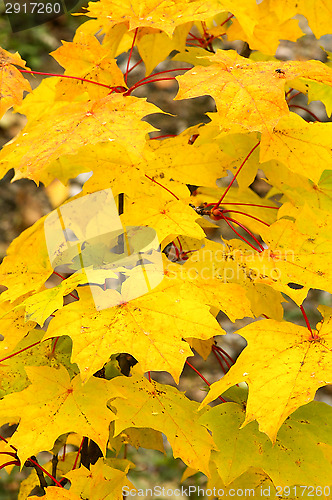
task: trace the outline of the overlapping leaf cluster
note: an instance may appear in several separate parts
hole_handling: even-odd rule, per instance
[[[332,382],[332,309],[321,305],[322,322],[312,331],[283,320],[282,303],[287,296],[301,306],[311,287],[332,293],[331,251],[332,209],[331,199],[332,143],[331,123],[308,122],[290,110],[289,98],[295,90],[323,103],[329,116],[332,110],[332,67],[317,61],[279,61],[273,58],[280,39],[297,40],[302,34],[294,15],[303,13],[317,38],[327,33],[331,16],[326,2],[300,0],[292,2],[218,1],[101,0],[90,4],[86,15],[92,18],[79,28],[72,42],[65,42],[52,55],[74,79],[47,78],[21,101],[23,92],[32,90],[17,67],[25,67],[19,56],[0,51],[0,113],[11,107],[28,117],[24,130],[0,151],[0,177],[14,167],[16,180],[24,177],[49,185],[56,177],[65,184],[79,173],[93,171],[80,196],[111,188],[114,196],[124,195],[123,225],[154,227],[163,250],[177,239],[186,258],[177,255],[174,263],[164,256],[164,279],[146,295],[97,312],[89,290],[83,287],[85,277],[79,271],[52,288],[44,285],[53,273],[46,245],[43,218],[23,233],[10,246],[0,269],[0,283],[8,288],[1,294],[0,393],[0,424],[19,423],[18,428],[8,443],[16,449],[21,464],[42,450],[57,452],[55,440],[64,434],[70,443],[78,444],[84,436],[96,442],[106,457],[106,450],[118,451],[122,437],[132,445],[163,449],[161,433],[165,434],[176,457],[180,457],[192,472],[199,471],[209,477],[209,486],[244,488],[250,483],[258,496],[262,486],[329,485],[332,474],[331,410],[323,403],[311,403],[318,388]],[[148,74],[175,49],[175,59],[193,67],[177,78],[179,83],[178,100],[210,95],[215,101],[217,111],[209,114],[210,123],[186,130],[174,138],[150,140],[148,134],[155,129],[143,118],[162,110],[142,98],[134,97],[115,57],[136,46]],[[238,332],[249,343],[228,373],[213,385],[201,407],[173,387],[148,380],[142,375],[149,371],[168,371],[177,383],[187,359],[194,349],[206,359],[212,349],[212,338],[225,333],[215,318],[221,310],[233,321],[246,317],[258,319]],[[101,459],[88,471],[82,467],[74,471],[74,453],[69,453],[57,472],[71,481],[70,491],[47,487],[46,498],[121,498],[131,463],[118,459]],[[209,224],[195,208],[204,203],[226,208],[235,203],[237,227],[245,226],[256,238],[209,241],[203,229]],[[139,361],[131,377],[114,376],[114,369],[103,379],[92,376],[99,370],[112,366],[118,353],[128,353]],[[226,32],[230,40],[241,39],[257,52],[246,59],[233,50],[211,52],[211,40]],[[274,200],[259,198],[249,187],[259,170],[273,187]],[[239,382],[248,383],[248,400],[234,388],[227,393],[231,402],[211,409],[205,405]],[[230,172],[237,177],[220,206],[216,205],[224,192],[215,182]],[[186,42],[192,29],[201,30],[201,49],[190,47]],[[39,480],[33,473],[22,485],[22,494],[29,493]],[[76,291],[78,301],[63,300]],[[198,186],[192,195],[187,185]]]

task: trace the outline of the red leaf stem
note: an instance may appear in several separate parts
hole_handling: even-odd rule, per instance
[[[128,71],[128,74],[135,68],[144,61],[141,60],[143,59],[139,59],[139,61],[134,64]]]
[[[264,252],[264,248],[258,240],[253,234],[252,232],[248,230],[245,226],[234,219],[228,217],[224,217],[224,219],[226,219],[230,222],[232,222],[236,224],[241,227],[244,231],[246,231],[248,235],[250,235],[259,246],[262,252],[263,250]]]
[[[7,443],[8,444],[9,444],[9,446],[17,452],[18,451],[17,448],[10,444],[9,443],[8,440],[1,435],[0,434],[0,439]]]
[[[233,178],[227,187],[220,199],[215,206],[214,209],[218,208],[222,201],[225,197],[230,188],[234,182],[236,178],[240,172],[242,168],[248,159],[258,146],[259,146],[260,142],[259,140],[256,145],[252,148],[243,161],[235,174]]]
[[[74,470],[76,468],[79,456],[81,452],[81,451],[84,441],[85,438],[83,437],[82,439],[78,450],[77,453],[73,466],[72,470]]]
[[[105,87],[109,89],[115,89],[119,87],[110,87],[109,85],[100,83],[95,81],[79,77],[61,74],[57,74],[44,72],[41,72],[29,70],[25,70],[18,68],[21,73],[25,73],[32,74],[48,76],[57,76],[55,77],[74,79],[86,82]]]
[[[126,70],[124,78],[126,84],[127,86],[127,81],[129,70],[129,66],[132,55],[133,50],[135,43],[138,31],[138,28],[136,28],[134,34],[133,40],[130,51],[128,58]]]
[[[212,351],[223,372],[225,375],[226,373],[226,371],[220,358],[218,354],[219,354],[219,352],[213,349],[213,345],[212,347]]]
[[[57,272],[55,271],[53,271],[53,274],[57,275],[59,277],[63,280],[67,279],[66,278]],[[79,300],[78,297],[77,297],[71,292],[67,295],[69,295],[76,299],[77,300]]]
[[[188,36],[192,36],[191,37],[199,42],[201,42],[201,38],[197,37],[197,36],[190,32],[189,31]]]
[[[16,453],[10,452],[0,452],[0,455],[3,454],[9,455],[10,456],[14,458],[18,457],[17,456],[17,453],[15,452]]]
[[[234,14],[230,14],[230,15],[224,22],[219,25],[222,26],[226,23],[233,17],[234,17]]]
[[[176,135],[174,134],[166,134],[162,135],[153,137],[150,138],[150,140],[156,139],[160,139],[170,137],[176,137]]]
[[[256,251],[260,252],[260,250],[255,247],[245,238],[239,234],[236,230],[230,223],[225,216],[223,219],[235,233],[236,234],[240,237],[239,238],[246,242],[252,248]]]
[[[279,207],[269,206],[262,205],[256,204],[246,203],[228,202],[226,203],[222,203],[223,207],[225,205],[235,205],[252,206],[257,207],[274,209],[279,210]],[[215,203],[210,203],[205,205],[207,207],[211,206],[215,207]]]
[[[60,337],[57,337],[53,340],[55,340],[53,346],[51,353],[51,355],[54,355],[56,346]]]
[[[55,482],[55,484],[62,488],[64,488],[63,487],[60,482],[59,482],[45,469],[36,461],[31,458],[28,459],[28,460],[41,470],[43,471],[43,473],[47,475],[51,480]]]
[[[313,112],[308,109],[304,107],[299,105],[295,105],[291,104],[290,106],[289,104],[289,108],[297,108],[303,110],[313,117],[316,121],[321,122],[321,121]]]
[[[20,464],[21,463],[17,460],[13,461],[10,461],[5,463],[0,466],[0,470],[5,467],[11,465],[15,465],[19,466]]]
[[[150,79],[160,75],[166,74],[171,72],[182,71],[186,71],[191,69],[193,69],[189,67],[185,67],[183,68],[177,68],[166,70],[152,74],[138,81],[130,88],[127,91],[124,95],[130,95],[131,92],[136,88],[144,84],[148,83],[152,83],[156,81],[163,81],[163,79],[156,79],[152,81],[149,81]],[[166,80],[172,80],[176,78],[174,77],[170,78]]]
[[[130,95],[133,91],[141,86],[161,81],[174,81],[175,79],[175,77],[171,77],[167,78],[163,78],[155,79],[143,82],[138,84],[139,83],[134,84],[128,91],[123,94],[125,96],[126,96]]]
[[[26,347],[22,349],[21,350],[14,353],[0,360],[0,363],[10,358],[15,356],[15,355],[19,354],[24,351],[31,348],[36,345],[40,344],[42,342],[40,341],[37,342]]]
[[[297,92],[291,96],[286,99],[287,101],[288,104],[292,99],[301,94],[301,92],[299,91]]]
[[[256,217],[251,215],[244,212],[233,210],[223,210],[223,213],[237,213],[251,218],[256,220],[269,227],[271,225],[262,220]]]
[[[174,196],[178,201],[179,199],[174,193],[164,186],[157,181],[150,177],[146,174],[145,173],[145,177],[146,177],[153,182],[157,184],[164,189]]]
[[[215,354],[219,353],[218,354],[225,363],[229,370],[231,367],[231,366],[224,355],[221,351],[222,350],[217,349],[216,346],[212,346],[212,349],[214,353]],[[224,373],[226,373],[225,370]],[[224,368],[223,369],[224,371]]]
[[[211,385],[199,371],[192,365],[187,361],[186,360],[186,364],[195,371],[206,384],[210,387]],[[227,402],[220,396],[217,397],[223,402]]]
[[[214,345],[213,347],[214,349],[219,351],[223,353],[231,362],[233,364],[235,364],[235,361],[233,359],[224,349],[217,345]]]
[[[312,330],[306,313],[302,305],[300,305],[300,309],[305,320],[306,324],[306,325],[308,329],[311,334],[311,338],[314,340],[318,339],[319,337],[316,333],[314,334]]]

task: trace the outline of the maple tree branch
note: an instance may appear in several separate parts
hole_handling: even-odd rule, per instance
[[[56,477],[57,472],[58,458],[58,454],[54,454],[52,458],[52,476],[55,477]],[[55,483],[52,479],[52,484],[54,487]]]
[[[31,456],[29,460],[33,465],[34,467],[39,480],[40,486],[43,493],[45,494],[45,488],[47,488],[47,483],[44,476],[43,472],[39,466],[39,464],[35,456]]]

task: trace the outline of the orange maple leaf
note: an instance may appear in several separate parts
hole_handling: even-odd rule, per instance
[[[22,74],[14,65],[24,68],[26,63],[21,58],[18,53],[13,54],[5,50],[0,47],[0,119],[11,106],[19,104],[22,102],[23,94],[24,91],[31,92],[31,87],[28,81],[24,78]]]

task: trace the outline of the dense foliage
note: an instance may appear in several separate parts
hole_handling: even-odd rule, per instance
[[[332,147],[331,122],[321,123],[310,109],[311,101],[322,101],[329,117],[332,111],[332,63],[313,60],[278,61],[274,56],[281,39],[295,41],[303,35],[294,16],[302,13],[317,38],[328,33],[332,13],[326,2],[254,0],[168,1],[102,0],[90,3],[85,16],[91,18],[78,28],[74,38],[51,54],[64,68],[64,74],[45,78],[33,92],[24,74],[31,72],[19,55],[0,49],[0,115],[10,107],[27,117],[27,126],[0,151],[0,177],[14,167],[16,180],[25,177],[48,186],[57,178],[64,184],[82,172],[93,172],[80,192],[14,239],[0,268],[0,281],[7,289],[1,294],[0,393],[0,425],[17,424],[11,438],[1,440],[0,464],[9,472],[13,464],[31,468],[31,474],[22,482],[19,499],[27,498],[31,491],[50,499],[119,499],[134,487],[127,476],[133,464],[125,457],[128,446],[165,450],[164,434],[174,454],[187,465],[186,478],[202,472],[215,497],[252,490],[258,498],[330,498],[332,487],[332,407],[313,400],[317,389],[332,382],[332,308],[319,306],[322,321],[313,329],[302,305],[310,289],[332,291],[331,249],[332,211],[331,195]],[[215,99],[216,111],[208,114],[210,122],[190,127],[174,137],[157,136],[148,116],[163,110],[134,93],[152,83],[177,79],[179,86],[176,101],[208,95]],[[212,384],[202,404],[191,400],[176,387],[153,381],[154,372],[167,371],[177,384],[192,352],[206,360],[212,351],[223,367],[233,365],[220,380]],[[235,363],[213,338],[226,333],[215,318],[221,310],[232,321],[251,317],[251,324],[237,331],[248,343]],[[294,300],[306,319],[306,328],[283,319],[283,301]],[[216,241],[206,238],[207,230],[220,221],[231,230]],[[272,187],[263,198],[249,188],[258,174]],[[243,54],[217,46],[225,38],[245,41]],[[308,97],[307,122],[292,99],[301,93]],[[154,69],[169,56],[182,64],[164,71]],[[144,63],[146,76],[129,85],[128,80]],[[39,452],[50,451],[54,458],[41,466]],[[118,57],[126,51],[127,61],[122,72]],[[141,57],[133,64],[133,48]],[[219,397],[219,404],[212,407],[206,405]]]

